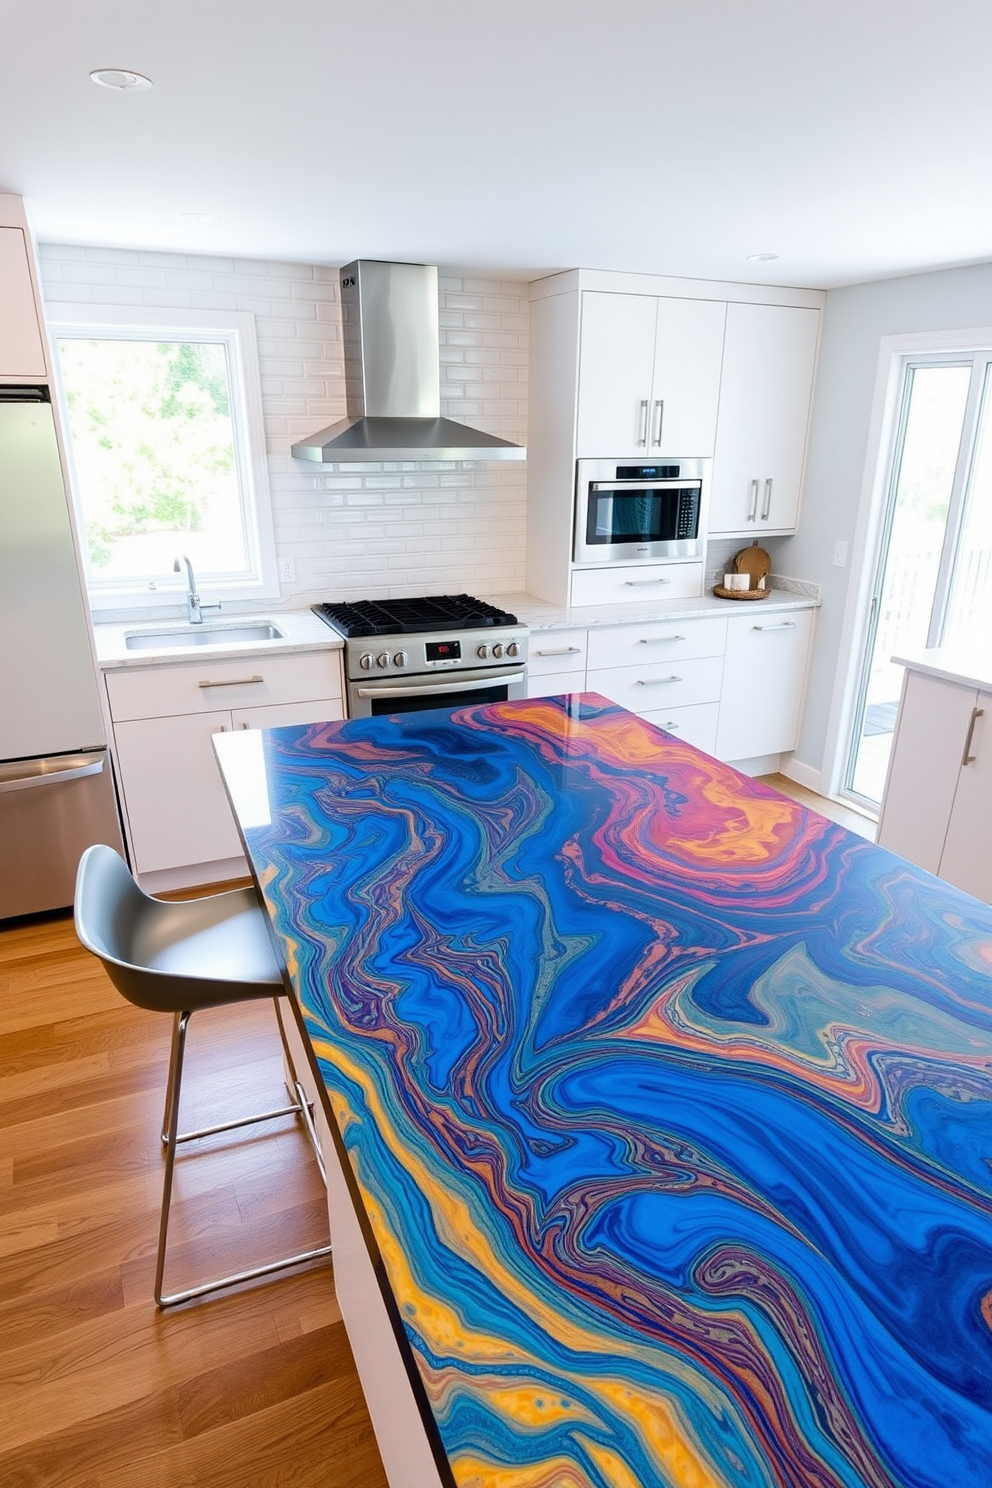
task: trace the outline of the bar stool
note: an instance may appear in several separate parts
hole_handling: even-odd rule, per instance
[[[78,866],[74,907],[75,931],[82,945],[100,959],[115,987],[136,1007],[173,1014],[173,1033],[162,1136],[166,1158],[154,1291],[157,1306],[165,1308],[332,1253],[330,1244],[167,1295],[162,1292],[175,1158],[180,1144],[291,1114],[301,1117],[323,1172],[310,1106],[297,1082],[295,1103],[194,1131],[178,1132],[180,1093],[187,1030],[193,1012],[230,1003],[272,997],[285,1050],[278,1000],[286,991],[254,891],[246,888],[186,901],[162,901],[143,893],[116,850],[100,843],[85,850]]]

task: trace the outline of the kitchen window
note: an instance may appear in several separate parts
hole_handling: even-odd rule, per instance
[[[52,327],[79,529],[90,602],[95,610],[177,604],[186,588],[186,577],[173,571],[176,557],[188,556],[203,596],[234,601],[278,595],[253,317],[249,315],[81,308]]]

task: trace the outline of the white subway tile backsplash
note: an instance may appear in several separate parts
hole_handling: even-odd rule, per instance
[[[255,317],[277,554],[294,558],[297,581],[283,586],[283,603],[301,605],[327,598],[397,597],[438,591],[515,592],[524,590],[525,465],[463,462],[345,463],[320,469],[291,459],[291,442],[346,416],[337,268],[328,266],[44,243],[39,250],[44,298],[54,308],[69,303],[248,311]],[[527,286],[477,274],[449,270],[439,275],[443,414],[520,443],[526,443]]]

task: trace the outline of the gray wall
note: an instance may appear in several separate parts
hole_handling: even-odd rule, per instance
[[[828,721],[836,687],[842,685],[847,659],[840,654],[855,532],[857,526],[881,337],[914,332],[992,326],[992,263],[834,289],[827,296],[803,510],[799,534],[784,541],[776,557],[776,570],[820,583],[822,592],[802,735],[795,756],[798,766],[815,771],[822,770]],[[849,543],[849,562],[846,568],[833,567],[834,544],[839,538]]]

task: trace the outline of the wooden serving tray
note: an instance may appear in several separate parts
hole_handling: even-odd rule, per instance
[[[720,585],[716,585],[713,591],[718,597],[735,600],[760,600],[767,599],[771,593],[770,589],[762,590],[755,589],[743,590],[729,590]]]

